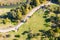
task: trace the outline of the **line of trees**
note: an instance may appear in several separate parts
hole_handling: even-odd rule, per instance
[[[42,31],[44,34],[47,35],[47,36],[50,40],[60,40],[59,38],[60,38],[60,16],[59,15],[60,15],[60,6],[55,6],[51,9],[50,6],[47,7],[48,10],[46,10],[43,17],[45,18],[45,22],[46,22],[46,24],[43,24],[48,27],[51,27],[51,29],[47,31],[44,31],[44,30]],[[53,14],[55,14],[55,16],[54,15],[49,16],[49,14],[52,14],[50,12],[53,12]],[[48,22],[51,22],[51,25],[48,24]],[[53,10],[53,9],[55,9]],[[49,8],[48,8],[49,7]],[[48,11],[49,10],[49,11]]]
[[[3,15],[0,16],[0,18],[2,18],[6,19],[7,17],[7,20],[8,18],[7,23],[9,19],[12,23],[13,22],[18,22],[16,21],[20,22],[31,9],[37,6],[46,1],[47,0],[29,0],[28,2],[24,3],[23,2],[21,6],[14,9],[11,9],[9,13],[8,11],[7,14]],[[5,25],[5,20],[3,22]]]

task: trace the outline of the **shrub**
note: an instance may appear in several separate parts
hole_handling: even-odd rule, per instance
[[[24,35],[29,32],[27,31],[25,31],[21,34]]]
[[[52,19],[49,18],[45,19],[45,22],[50,22],[51,20]]]
[[[43,18],[47,18],[47,16],[43,16]]]
[[[47,24],[43,24],[47,27],[51,26],[50,25],[46,23]]]
[[[19,40],[17,39],[12,39],[15,40]]]
[[[6,34],[6,37],[10,37],[9,33],[7,36]]]
[[[48,15],[49,13],[49,11],[47,9],[44,14],[44,15]]]
[[[21,36],[19,35],[15,35],[15,37],[19,38]]]

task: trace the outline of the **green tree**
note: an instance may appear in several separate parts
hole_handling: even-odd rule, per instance
[[[17,15],[16,16],[16,12],[12,11],[11,13],[14,19],[15,19]]]
[[[35,5],[33,6],[38,6],[40,4],[39,0],[32,0],[32,3],[31,4]]]
[[[25,6],[21,6],[22,14],[23,15],[27,14],[26,13]]]

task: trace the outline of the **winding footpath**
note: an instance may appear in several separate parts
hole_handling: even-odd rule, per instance
[[[48,4],[42,4],[34,8],[28,13],[24,19],[24,21],[28,20],[30,18],[27,16],[32,16],[34,13],[35,12],[43,6],[46,5],[54,4],[50,2],[46,3]],[[0,29],[0,32],[5,32],[3,33],[8,32],[14,30],[16,30],[17,31],[19,27],[21,27],[22,24],[24,24],[24,22],[19,23],[17,26],[16,26],[12,28],[2,29]]]

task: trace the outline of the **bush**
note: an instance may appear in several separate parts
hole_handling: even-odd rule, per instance
[[[10,37],[9,33],[7,36],[6,34],[6,37]]]
[[[51,20],[52,19],[49,18],[45,19],[45,22],[50,22]]]
[[[29,32],[27,31],[25,31],[21,34],[24,35]]]
[[[51,26],[50,25],[46,23],[47,24],[43,24],[47,27]]]
[[[31,38],[34,36],[32,35],[34,34],[30,33],[27,35],[29,40]]]
[[[44,15],[48,15],[49,13],[49,11],[47,9],[44,14]]]
[[[41,33],[36,33],[35,36],[39,36],[40,34]]]
[[[19,40],[17,39],[12,39],[15,40]]]
[[[43,16],[43,18],[47,18],[47,16]]]
[[[19,38],[20,36],[21,35],[16,35],[14,36]]]

